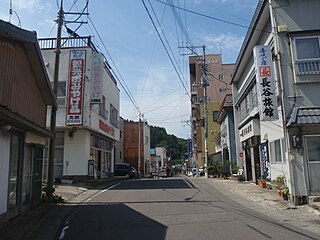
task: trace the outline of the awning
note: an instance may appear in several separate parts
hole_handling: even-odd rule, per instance
[[[295,107],[287,124],[287,127],[302,126],[300,125],[311,124],[320,124],[320,107],[318,106],[316,107]]]

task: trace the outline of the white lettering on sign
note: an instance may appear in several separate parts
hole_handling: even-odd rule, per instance
[[[71,51],[70,63],[69,68],[69,77],[68,94],[67,115],[66,124],[69,125],[82,124],[82,120],[83,98],[83,85],[84,77],[85,55],[85,51]]]

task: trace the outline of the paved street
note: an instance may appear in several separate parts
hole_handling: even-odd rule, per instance
[[[117,183],[101,191],[97,191],[83,202],[69,209],[67,216],[63,221],[56,237],[63,240],[80,239],[151,239],[155,240],[174,239],[274,239],[300,239],[320,239],[320,235],[316,234],[274,219],[260,211],[255,211],[243,198],[235,199],[229,189],[227,194],[223,192],[223,188],[214,186],[214,182],[195,178],[169,178],[167,179],[148,179],[134,180]]]

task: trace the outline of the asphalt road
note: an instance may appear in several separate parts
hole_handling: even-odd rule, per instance
[[[101,191],[87,200],[84,204],[75,206],[61,226],[58,236],[59,240],[90,240],[111,239],[120,240],[124,239],[179,240],[225,239],[254,240],[274,239],[285,240],[302,240],[306,239],[311,240],[320,239],[320,237],[280,222],[246,207],[227,197],[205,181],[200,181],[190,178],[169,178],[165,179],[143,179],[121,182]]]

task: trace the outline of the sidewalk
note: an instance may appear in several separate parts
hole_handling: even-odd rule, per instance
[[[272,217],[279,220],[290,224],[296,227],[302,228],[318,234],[320,234],[320,202],[310,203],[305,205],[295,206],[289,201],[285,201],[282,197],[278,195],[276,189],[270,190],[265,188],[261,188],[257,185],[249,182],[239,182],[234,180],[216,179],[204,179],[207,181],[225,195],[236,201],[242,205]]]

